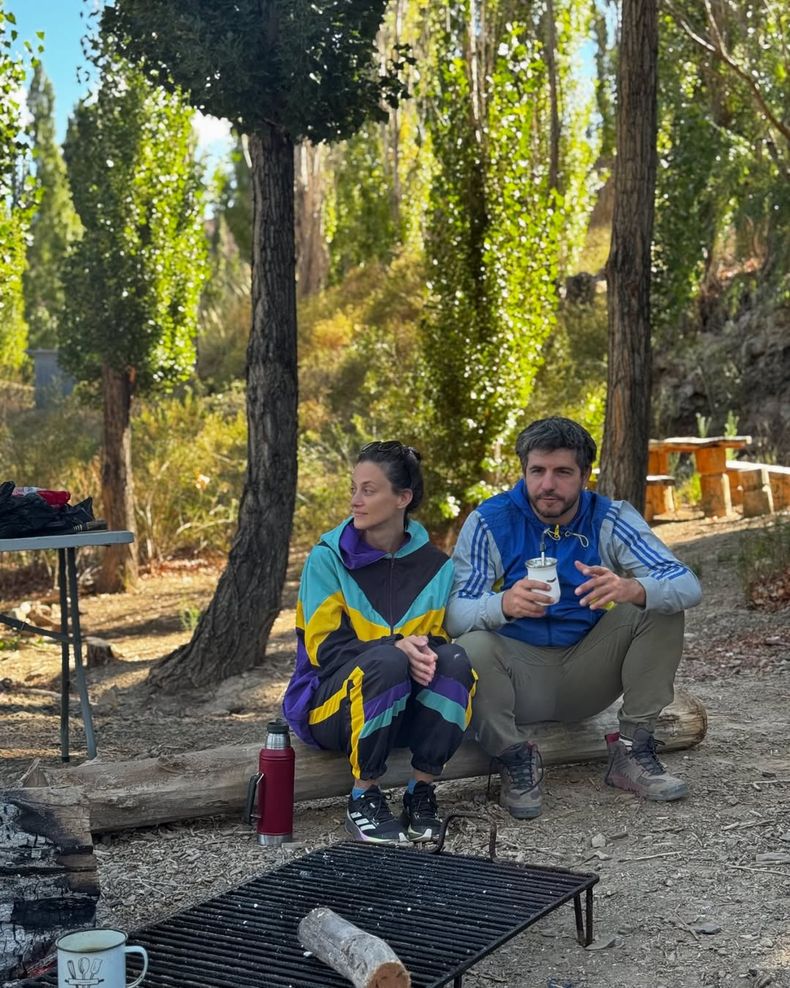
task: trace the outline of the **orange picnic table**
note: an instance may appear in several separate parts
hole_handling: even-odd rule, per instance
[[[670,453],[689,453],[694,456],[695,468],[700,477],[703,513],[707,517],[721,517],[732,513],[732,502],[726,464],[728,450],[739,449],[752,443],[751,436],[716,436],[712,437],[673,437],[662,439],[650,439],[649,446],[648,473],[652,475],[668,475]]]

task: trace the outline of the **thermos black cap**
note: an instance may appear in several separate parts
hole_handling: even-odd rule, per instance
[[[277,719],[278,720],[270,721],[267,725],[267,733],[282,734],[288,734],[289,730],[288,726],[284,721]]]

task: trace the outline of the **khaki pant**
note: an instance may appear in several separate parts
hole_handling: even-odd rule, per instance
[[[675,676],[683,649],[684,613],[663,614],[623,604],[610,609],[584,638],[569,648],[536,647],[491,631],[471,631],[456,641],[466,651],[479,678],[472,713],[472,725],[482,746],[490,755],[498,756],[506,749],[529,738],[528,724],[540,721],[577,722],[601,712],[622,694],[623,702],[619,712],[620,732],[630,738],[638,725],[652,732],[661,710],[673,701]]]

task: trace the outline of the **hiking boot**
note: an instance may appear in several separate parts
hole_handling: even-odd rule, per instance
[[[407,838],[399,821],[393,816],[385,796],[377,786],[372,786],[356,799],[350,794],[347,806],[345,828],[355,840],[380,844],[397,844],[407,842]]]
[[[659,743],[650,732],[642,728],[635,728],[631,750],[620,739],[620,734],[616,732],[606,735],[609,758],[605,781],[608,785],[633,792],[646,799],[657,801],[671,801],[687,796],[688,786],[684,781],[667,773],[655,752]]]
[[[543,776],[543,765],[541,756],[537,746],[529,742],[524,742],[507,749],[499,758],[501,773],[500,805],[506,808],[515,819],[528,819],[538,817],[542,810],[542,797],[541,784]]]
[[[438,815],[437,803],[434,786],[424,781],[418,781],[415,786],[413,792],[405,791],[403,799],[403,812],[401,816],[401,821],[409,839],[415,842],[434,840],[438,837],[441,826],[441,821]]]

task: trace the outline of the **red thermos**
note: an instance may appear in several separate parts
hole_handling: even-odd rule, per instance
[[[259,772],[249,780],[246,816],[250,823],[257,822],[257,840],[260,845],[279,845],[292,840],[293,826],[295,753],[291,746],[288,728],[284,722],[277,720],[268,723],[266,742],[259,755]],[[257,813],[255,808],[257,794]]]

